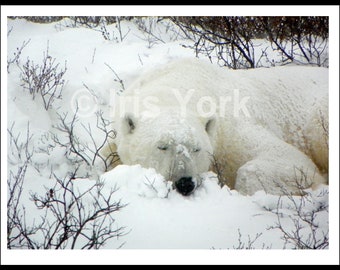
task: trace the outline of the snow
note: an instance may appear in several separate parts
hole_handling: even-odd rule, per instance
[[[23,91],[20,78],[21,71],[16,64],[11,64],[7,78],[7,129],[13,133],[13,138],[17,138],[17,145],[24,145],[28,140],[28,151],[33,153],[26,171],[20,204],[25,207],[27,224],[32,224],[41,218],[42,213],[34,204],[30,197],[33,192],[42,196],[49,190],[54,187],[56,178],[64,179],[76,167],[75,160],[66,159],[68,150],[54,143],[51,134],[55,134],[62,141],[67,141],[67,137],[57,126],[61,117],[67,113],[67,122],[71,121],[75,108],[75,99],[79,102],[79,117],[75,125],[74,133],[83,144],[93,147],[95,142],[99,145],[103,140],[103,134],[97,129],[95,112],[100,109],[107,118],[110,114],[110,100],[114,94],[123,90],[112,68],[127,87],[139,73],[173,59],[184,57],[194,57],[194,52],[182,46],[191,42],[168,30],[165,24],[154,24],[155,32],[163,41],[153,40],[137,28],[133,21],[121,21],[121,32],[127,35],[120,42],[118,29],[113,25],[107,26],[107,32],[118,39],[108,40],[104,39],[101,32],[85,28],[65,27],[67,21],[45,24],[37,24],[18,19],[8,21],[7,29],[11,31],[7,38],[7,58],[12,59],[18,47],[25,42],[30,41],[23,50],[19,60],[21,66],[29,59],[35,63],[41,63],[47,48],[49,53],[62,68],[66,62],[65,85],[61,99],[54,102],[52,108],[46,112],[38,95],[33,101],[29,93]],[[301,201],[300,197],[281,197],[258,192],[252,196],[244,196],[226,187],[219,187],[215,173],[209,172],[203,174],[201,186],[190,196],[183,196],[174,190],[171,184],[151,168],[143,168],[139,165],[130,166],[120,165],[106,173],[98,158],[93,164],[80,166],[72,185],[78,194],[82,194],[100,181],[104,197],[114,190],[113,199],[124,205],[120,210],[111,214],[114,220],[114,227],[123,227],[124,235],[109,239],[101,249],[104,255],[127,259],[127,263],[135,263],[130,256],[135,256],[136,262],[151,259],[147,262],[205,262],[211,258],[224,263],[246,263],[246,257],[260,259],[260,263],[289,262],[287,257],[278,259],[265,253],[239,253],[235,256],[231,250],[252,248],[258,251],[266,249],[278,250],[283,254],[292,255],[283,251],[294,248],[293,244],[285,242],[282,231],[276,228],[278,217],[288,231],[294,230],[294,216],[296,219],[296,207]],[[328,233],[329,228],[328,197],[329,186],[324,186],[316,191],[307,191],[309,194],[303,202],[304,211],[313,211],[326,204],[327,209],[318,213],[315,218],[319,226],[319,234]],[[8,179],[11,171],[14,175],[24,163],[25,157],[24,147],[19,152],[10,140],[7,131]],[[92,193],[83,197],[90,210],[98,198]],[[89,263],[97,255],[81,256],[85,253],[77,253],[79,263]],[[38,231],[34,237],[35,241],[43,241],[43,234]],[[313,253],[312,257],[308,254],[304,257],[312,259],[318,256],[322,257],[322,253]],[[114,264],[123,259],[110,258],[109,263]],[[310,232],[307,226],[302,232],[306,238]],[[122,253],[122,250],[141,251],[139,253]],[[28,260],[36,260],[27,255],[19,263]],[[7,237],[2,237],[2,250],[6,249],[4,242]],[[5,228],[2,204],[2,230]],[[72,255],[64,254],[65,258],[74,259]],[[154,251],[154,255],[146,254],[146,250]],[[17,256],[8,252],[8,259]],[[61,255],[56,253],[53,262]],[[201,254],[202,250],[206,250],[208,255]],[[7,190],[2,182],[2,191]],[[102,260],[108,262],[102,256],[97,254]],[[211,256],[204,260],[201,256]],[[91,134],[85,131],[90,128]],[[173,254],[171,250],[179,250]],[[2,130],[3,135],[7,132]]]

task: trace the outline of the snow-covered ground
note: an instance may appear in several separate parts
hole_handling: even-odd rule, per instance
[[[112,219],[99,218],[98,223],[102,222],[103,228],[111,221],[112,229],[120,228],[121,235],[108,239],[102,247],[102,253],[77,252],[75,256],[65,253],[54,253],[52,261],[67,259],[67,263],[104,263],[115,264],[124,260],[132,264],[140,262],[167,263],[234,263],[248,264],[254,258],[260,263],[299,263],[308,258],[317,263],[316,256],[322,262],[334,255],[333,251],[335,239],[332,234],[331,219],[339,216],[329,205],[329,193],[336,192],[325,186],[316,191],[310,191],[306,197],[280,197],[258,192],[252,196],[244,196],[233,190],[219,186],[215,173],[207,172],[202,185],[192,195],[184,197],[171,188],[171,184],[167,182],[151,168],[121,165],[105,173],[103,164],[99,158],[93,160],[91,150],[103,141],[105,134],[98,128],[96,112],[102,110],[104,119],[110,119],[110,98],[129,84],[140,72],[177,58],[194,56],[194,52],[184,46],[192,44],[177,29],[166,21],[157,24],[146,17],[144,24],[153,27],[153,35],[139,30],[135,21],[122,21],[119,29],[115,24],[97,30],[80,27],[65,27],[70,23],[65,20],[56,23],[42,24],[33,23],[18,19],[8,20],[7,31],[7,60],[12,61],[20,50],[20,57],[8,66],[7,95],[3,95],[6,89],[2,89],[2,97],[7,98],[7,130],[2,126],[2,137],[7,136],[7,179],[14,180],[18,176],[23,176],[23,187],[18,209],[24,212],[27,226],[39,224],[47,208],[39,210],[32,200],[32,194],[45,198],[51,190],[62,199],[61,189],[56,189],[56,179],[67,179],[79,164],[72,183],[75,194],[86,194],[80,198],[89,212],[96,203],[106,204],[95,196],[97,191],[86,192],[100,181],[101,193],[106,199],[112,193],[112,201],[119,202],[124,207],[111,213]],[[23,66],[29,61],[40,66],[47,54],[59,65],[57,71],[66,69],[64,86],[61,99],[55,99],[49,109],[45,109],[41,96],[37,95],[34,100],[28,91],[24,89],[22,79]],[[80,157],[69,153],[70,149],[60,146],[68,141],[67,134],[61,130],[62,119],[70,128],[73,115],[76,111],[76,100],[78,105],[77,120],[73,124],[74,137],[79,139],[79,145],[88,147],[84,152],[94,164],[76,163]],[[287,235],[293,233],[301,225],[299,240],[317,245],[323,242],[324,237],[329,237],[330,245],[326,250],[294,254],[291,250],[299,247]],[[42,258],[34,258],[22,251],[6,251],[8,258],[24,255],[26,260],[38,262]],[[30,237],[38,243],[43,243],[48,236],[44,230],[38,230]],[[317,229],[302,220],[303,213],[316,213],[312,224],[318,224]],[[2,204],[2,247],[6,249],[5,220],[4,212],[6,208]],[[82,248],[87,239],[79,237],[74,247]],[[2,169],[2,195],[6,196],[5,176]],[[54,216],[49,212],[46,217],[52,224]],[[255,251],[235,252],[236,249],[255,249]],[[71,249],[71,240],[62,247]],[[89,223],[85,233],[95,227]],[[70,207],[70,211],[77,213],[77,207]],[[70,202],[71,198],[66,197],[65,201]]]

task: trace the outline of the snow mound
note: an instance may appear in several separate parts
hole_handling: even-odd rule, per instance
[[[147,169],[143,168],[139,165],[130,166],[126,165],[119,165],[112,170],[103,174],[99,179],[103,182],[108,186],[112,185],[118,188],[125,189],[132,193],[137,194],[142,197],[153,198],[157,197],[161,198],[165,198],[169,192],[171,187],[171,183],[165,180],[163,176],[159,174],[152,168]]]
[[[251,196],[242,196],[237,191],[224,187],[219,187],[216,173],[210,172],[202,174],[202,184],[189,196],[183,196],[172,188],[172,183],[167,181],[153,169],[144,168],[139,165],[119,165],[112,170],[101,175],[100,180],[103,185],[103,193],[115,189],[115,198],[121,200],[125,207],[114,215],[118,226],[124,226],[128,232],[124,237],[122,247],[124,249],[138,248],[145,249],[163,248],[170,249],[182,248],[193,249],[236,248],[240,242],[245,242],[247,238],[256,239],[259,231],[265,232],[268,220],[272,219],[275,214],[261,207],[258,203],[254,203]],[[274,247],[282,247],[282,242],[274,231],[268,231],[263,238],[253,245],[253,247],[261,248],[268,238],[275,241]],[[121,244],[114,241],[105,248],[110,248]],[[249,230],[249,221],[254,225]]]

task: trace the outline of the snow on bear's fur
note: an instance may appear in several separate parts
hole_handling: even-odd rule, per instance
[[[130,165],[136,164],[154,168],[168,180],[172,181],[179,192],[185,195],[190,194],[201,182],[201,174],[217,167],[219,173],[228,185],[241,193],[250,195],[259,190],[264,190],[270,194],[298,193],[301,188],[316,187],[322,183],[327,183],[328,155],[328,72],[326,68],[291,66],[245,70],[233,70],[218,67],[209,63],[192,59],[185,59],[176,61],[142,74],[122,95],[116,98],[113,116],[117,136],[111,147],[115,146],[122,163]]]

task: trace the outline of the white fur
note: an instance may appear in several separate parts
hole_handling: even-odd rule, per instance
[[[235,71],[216,67],[212,64],[196,60],[184,59],[169,64],[141,75],[123,94],[115,106],[115,128],[117,132],[117,138],[115,142],[119,156],[123,164],[140,164],[145,167],[152,167],[171,181],[175,181],[182,177],[190,176],[199,179],[199,174],[209,170],[213,154],[223,168],[224,177],[229,180],[231,187],[245,194],[250,194],[263,189],[268,193],[279,194],[287,192],[297,193],[297,181],[304,187],[315,186],[328,181],[320,174],[319,168],[315,164],[323,164],[323,171],[328,163],[328,146],[324,147],[320,141],[326,136],[321,124],[316,119],[321,107],[314,105],[322,103],[323,112],[328,111],[328,71],[324,68],[294,66]],[[323,118],[328,122],[328,117]],[[185,108],[180,104],[186,104]]]

